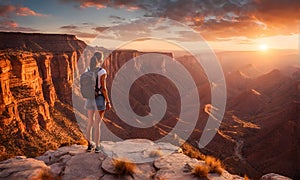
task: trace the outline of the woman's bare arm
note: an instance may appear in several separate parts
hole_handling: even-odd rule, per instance
[[[106,86],[106,82],[107,74],[103,74],[100,78],[101,87],[101,91],[105,99],[106,103],[106,108],[108,111],[111,107],[110,101],[108,95],[107,87]]]

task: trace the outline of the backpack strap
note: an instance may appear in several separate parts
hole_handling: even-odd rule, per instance
[[[101,89],[102,88],[98,88],[98,71],[99,73],[102,69],[102,67],[100,67],[97,72],[96,78],[96,82],[95,89],[96,93],[99,94],[101,94]],[[100,93],[99,93],[99,92],[100,92]]]

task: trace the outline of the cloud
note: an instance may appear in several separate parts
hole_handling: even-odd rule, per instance
[[[101,39],[114,40],[126,42],[131,40],[136,39],[137,36],[150,37],[151,37],[151,27],[149,27],[149,23],[152,23],[150,22],[145,21],[141,21],[137,20],[139,21],[134,21],[129,23],[125,23],[115,26],[113,26],[111,27],[99,34],[97,38]]]
[[[283,34],[294,33],[298,31],[298,27],[300,20],[300,1],[290,0],[281,1],[279,0],[256,0],[257,10],[256,12],[251,15],[254,16],[259,20],[265,23],[269,28],[274,30],[278,30],[282,29],[283,30]]]
[[[85,26],[90,26],[94,25],[94,23],[86,22],[82,23],[81,24]]]
[[[0,16],[3,17],[8,17],[10,13],[14,12],[16,8],[14,6],[10,5],[0,5]]]
[[[38,13],[32,10],[27,7],[17,7],[15,13],[16,11],[16,15],[21,16],[47,16],[47,15],[39,13]]]
[[[81,8],[85,8],[94,7],[97,9],[101,9],[106,8],[106,6],[100,3],[95,2],[91,1],[85,1],[81,3],[80,6]]]
[[[138,4],[135,4],[139,1],[135,0],[127,0],[129,1],[117,0],[112,1],[106,0],[60,0],[63,2],[74,2],[74,1],[79,3],[80,8],[88,8],[93,7],[97,9],[101,9],[109,7],[114,8],[121,9],[125,9],[129,11],[133,11],[137,10],[141,8]]]
[[[18,23],[15,22],[11,20],[4,20],[0,21],[0,23],[2,26],[3,27],[14,28],[18,27]]]
[[[14,14],[18,16],[49,16],[44,14],[38,13],[36,12],[27,7],[24,7],[19,5],[15,6],[11,5],[0,5],[0,16],[3,17],[8,17],[12,14]]]
[[[97,34],[91,33],[82,32],[78,31],[74,31],[71,33],[75,35],[79,38],[94,38],[98,35]]]
[[[299,33],[298,26],[299,26],[300,10],[300,1],[296,0],[220,0],[196,0],[190,1],[168,0],[161,1],[131,0],[126,1],[118,0],[111,1],[105,0],[75,0],[82,8],[93,7],[98,9],[110,7],[113,8],[126,9],[129,11],[136,10],[140,10],[144,11],[144,16],[149,17],[163,17],[175,20],[185,24],[197,30],[207,39],[213,40],[214,39],[241,36],[250,38],[263,37],[277,35],[287,35],[297,33]],[[121,17],[113,15],[110,18],[117,22],[122,21]],[[71,0],[62,0],[60,1],[71,2]]]
[[[29,32],[34,32],[39,30],[27,27],[20,27],[15,21],[4,19],[6,20],[0,20],[0,30],[5,31],[14,31]]]
[[[143,41],[154,40],[151,38],[140,38],[138,39],[133,40],[135,41]]]
[[[122,20],[122,21],[126,19],[115,15],[110,15],[109,18],[116,20]]]
[[[106,30],[110,28],[105,26],[104,26],[101,26],[93,28],[98,32],[101,32]]]
[[[67,25],[65,26],[61,26],[60,29],[77,29],[78,27],[79,26],[71,25]]]

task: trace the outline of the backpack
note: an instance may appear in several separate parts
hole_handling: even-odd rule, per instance
[[[97,87],[98,81],[97,83],[98,76],[98,72],[103,68],[98,68],[100,69],[95,72],[88,69],[89,70],[80,75],[80,89],[81,93],[84,98],[92,99],[95,98],[96,94],[96,90],[98,91],[99,89]]]

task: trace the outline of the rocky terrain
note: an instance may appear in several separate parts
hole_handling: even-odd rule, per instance
[[[143,139],[132,139],[120,142],[103,142],[103,149],[101,153],[85,152],[86,146],[77,145],[62,147],[56,150],[49,150],[44,155],[34,158],[28,158],[21,156],[10,159],[0,162],[0,178],[11,179],[60,179],[64,180],[75,179],[138,179],[142,180],[147,179],[199,179],[198,177],[192,174],[194,168],[198,165],[205,165],[205,161],[194,159],[187,156],[181,153],[181,149],[168,143],[154,143],[151,141]],[[131,173],[120,174],[114,163],[115,159],[126,158],[126,162],[139,162],[134,164],[134,171]],[[233,175],[224,170],[221,175],[214,173],[208,173],[207,176],[199,177],[200,179],[223,180],[241,180],[245,178],[235,175]],[[275,174],[268,174],[261,177],[261,180],[289,180],[289,178]],[[161,152],[154,156],[152,152]]]
[[[57,148],[66,145],[86,143],[80,129],[84,128],[86,118],[83,106],[84,100],[81,98],[77,87],[79,74],[86,68],[87,61],[95,50],[72,35],[55,35],[12,33],[0,32],[0,80],[1,84],[0,99],[0,156],[1,160],[17,155],[24,155],[28,157],[35,157],[42,154],[48,150]],[[225,115],[217,135],[205,148],[201,149],[203,153],[217,157],[223,162],[229,172],[242,176],[247,175],[252,178],[259,179],[262,175],[273,172],[287,176],[295,179],[300,178],[300,142],[300,110],[300,69],[294,54],[289,53],[274,52],[270,57],[244,52],[238,55],[234,52],[217,54],[221,61],[227,85],[227,95],[228,99]],[[160,94],[165,98],[167,105],[167,110],[162,120],[150,128],[136,128],[125,123],[112,111],[107,112],[104,121],[109,130],[122,139],[139,138],[146,138],[154,141],[168,134],[177,123],[185,123],[179,120],[180,108],[179,92],[173,82],[159,75],[151,74],[140,77],[135,81],[129,92],[129,101],[133,111],[140,116],[144,116],[150,113],[149,98],[154,94]],[[196,146],[210,113],[208,107],[212,108],[210,94],[210,85],[204,72],[194,58],[187,56],[175,58],[188,70],[195,82],[200,98],[201,105],[197,124],[188,142]],[[113,52],[106,52],[107,57],[104,66],[108,73],[108,89],[112,88],[112,82],[118,71],[126,62],[145,53],[134,50],[117,50]],[[83,146],[71,146],[77,151],[81,151],[82,156],[94,155],[83,153]],[[152,65],[156,67],[164,67],[164,58],[159,62]],[[161,53],[169,57],[173,57],[172,53]],[[62,175],[66,170],[61,170],[58,174]],[[31,160],[21,158],[20,162]],[[62,158],[53,164],[63,162]],[[4,161],[20,161],[16,159]],[[52,165],[46,163],[45,168]],[[139,67],[138,62],[135,67]]]
[[[275,69],[256,77],[246,76],[242,71],[232,77],[230,73],[227,77],[227,82],[232,83],[234,87],[228,86],[229,95],[233,98],[228,99],[227,110],[219,131],[220,139],[212,141],[211,145],[215,144],[213,148],[227,142],[234,144],[231,154],[235,154],[233,157],[223,154],[224,157],[223,162],[233,165],[243,164],[242,169],[249,174],[257,174],[255,177],[268,172],[279,172],[294,178],[299,178],[300,146],[299,142],[300,128],[300,108],[299,69],[290,76],[284,73],[284,67],[281,69]],[[252,70],[255,66],[248,66]],[[238,78],[240,81],[233,81]]]

